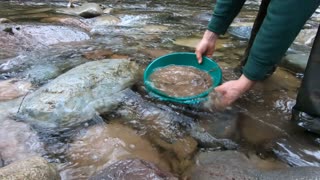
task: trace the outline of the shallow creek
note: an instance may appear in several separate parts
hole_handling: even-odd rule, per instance
[[[20,133],[28,128],[20,122],[10,123],[11,115],[18,112],[25,95],[33,92],[69,70],[87,62],[105,59],[128,59],[140,65],[138,80],[131,89],[148,102],[155,104],[165,111],[167,107],[176,113],[190,117],[197,125],[217,138],[230,139],[239,145],[237,150],[247,155],[257,168],[265,170],[276,169],[292,166],[320,166],[320,137],[297,127],[290,120],[291,110],[295,103],[296,94],[301,82],[296,73],[283,67],[279,67],[271,78],[257,85],[253,90],[243,96],[231,107],[223,112],[212,112],[199,106],[190,106],[159,101],[148,94],[143,85],[143,69],[156,57],[172,52],[182,51],[193,52],[195,45],[199,42],[209,20],[213,5],[211,1],[182,1],[175,0],[153,1],[126,1],[93,1],[113,10],[109,14],[88,19],[59,13],[53,10],[66,7],[67,1],[46,1],[42,3],[29,1],[16,2],[0,1],[0,18],[7,18],[11,22],[0,24],[1,31],[5,30],[17,34],[26,27],[26,32],[36,32],[41,38],[37,39],[27,38],[25,43],[16,39],[0,37],[0,83],[7,81],[5,88],[13,88],[12,94],[0,99],[0,146],[1,156],[5,164],[32,154],[40,155],[58,166],[62,179],[85,179],[94,174],[97,169],[102,169],[118,160],[137,157],[152,163],[180,178],[188,177],[188,169],[195,164],[194,159],[195,152],[208,150],[208,148],[199,144],[193,137],[182,135],[161,137],[167,128],[175,132],[180,131],[174,127],[163,127],[157,122],[148,121],[141,126],[134,115],[124,112],[109,112],[68,130],[52,132],[37,130],[38,138],[33,131],[29,138]],[[220,38],[213,56],[222,69],[224,81],[236,79],[238,74],[233,69],[238,65],[246,47],[247,40],[227,33]],[[248,1],[235,21],[235,26],[245,26],[253,23],[258,7],[257,1]],[[159,114],[150,112],[143,112],[145,117],[156,119]],[[297,46],[297,50],[308,53],[310,46]],[[132,109],[140,106],[134,103],[126,103]],[[316,22],[313,18],[308,24],[311,27],[316,26]],[[8,84],[7,80],[16,79]],[[43,31],[50,32],[45,36]]]

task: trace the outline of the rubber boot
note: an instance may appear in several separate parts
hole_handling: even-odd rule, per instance
[[[320,134],[320,35],[319,26],[308,61],[307,65],[301,85],[298,94],[296,104],[293,108],[292,113],[292,119],[300,126],[310,131],[315,133]]]

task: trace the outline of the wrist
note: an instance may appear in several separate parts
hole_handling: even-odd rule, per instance
[[[241,75],[241,77],[239,79],[240,88],[242,89],[242,93],[243,93],[249,90],[253,87],[256,82],[249,79],[244,75]]]
[[[214,32],[210,31],[211,30],[206,30],[203,36],[203,38],[208,40],[211,41],[216,41],[218,39],[219,35]]]

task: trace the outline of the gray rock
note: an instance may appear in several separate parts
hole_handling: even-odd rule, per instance
[[[10,23],[12,21],[6,18],[0,18],[0,24],[3,23]]]
[[[46,81],[54,78],[61,74],[60,69],[54,65],[48,64],[46,65],[37,65],[33,66],[23,73],[22,77],[26,77],[33,83],[42,83]]]
[[[229,33],[241,39],[249,39],[251,34],[252,28],[252,26],[230,26],[228,30]]]
[[[169,170],[171,165],[164,159],[162,154],[156,149],[154,144],[151,143],[139,134],[135,130],[121,124],[118,121],[106,124],[107,123],[100,123],[81,130],[68,146],[69,147],[66,153],[68,164],[64,166],[63,170],[59,173],[66,179],[72,179],[78,175],[84,179],[89,177],[96,173],[96,172],[104,169],[110,165],[120,160],[131,158],[137,158],[153,163],[163,170]]]
[[[281,63],[281,65],[297,73],[302,73],[304,72],[307,65],[308,60],[309,56],[309,54],[287,54],[283,59]]]
[[[275,144],[275,145],[272,150],[279,159],[280,159],[284,162],[292,166],[315,166],[320,167],[320,161],[318,145],[313,147],[306,143],[302,141],[297,141],[297,139],[279,139]]]
[[[79,17],[63,15],[64,16],[54,16],[48,17],[41,19],[41,22],[48,23],[56,23],[71,26],[81,28],[89,32],[91,29],[91,27],[81,19],[79,19]]]
[[[24,95],[30,90],[32,86],[30,82],[18,80],[19,79],[10,79],[8,80],[0,81],[0,102],[3,101],[14,99]]]
[[[0,179],[5,180],[33,180],[37,179],[48,180],[59,180],[61,179],[59,174],[54,166],[48,163],[44,158],[38,157],[34,156],[36,157],[31,157],[27,159],[19,161],[17,161],[9,165],[2,168],[0,168]]]
[[[238,147],[233,141],[226,139],[217,139],[211,134],[207,132],[202,128],[191,118],[182,114],[176,112],[168,106],[162,105],[158,105],[144,100],[141,96],[134,92],[129,89],[124,91],[124,94],[122,98],[121,103],[116,111],[116,114],[121,117],[128,124],[139,130],[145,130],[149,132],[157,133],[161,139],[171,143],[184,136],[189,135],[198,141],[199,145],[203,147],[234,149]]]
[[[238,152],[232,151],[224,151],[220,152],[203,152],[199,154],[196,160],[197,163],[193,169],[191,175],[192,179],[206,180],[235,179],[263,179],[267,180],[272,179],[278,180],[287,179],[316,179],[320,178],[320,168],[316,167],[297,167],[287,168],[276,170],[263,171],[256,168],[253,165],[246,156]]]
[[[110,15],[105,15],[101,16],[94,18],[94,23],[92,23],[96,26],[100,26],[115,25],[120,23],[121,21],[118,17]]]
[[[81,6],[80,6],[73,8],[62,8],[55,10],[59,13],[74,15],[82,16],[82,17],[86,18],[90,18],[98,16],[102,14],[103,14],[103,10],[99,4],[93,3],[85,3]]]
[[[89,62],[81,65],[61,75],[25,98],[25,100],[17,117],[43,128],[66,128],[72,126],[77,125],[90,119],[98,113],[108,112],[109,110],[113,109],[118,102],[117,96],[120,94],[119,92],[124,89],[131,86],[135,81],[138,73],[138,66],[134,63],[126,60],[110,59],[105,60]]]
[[[16,55],[20,52],[25,51],[30,51],[36,49],[42,48],[46,48],[51,45],[63,42],[69,42],[86,40],[90,38],[86,33],[77,29],[69,27],[49,25],[26,25],[0,24],[0,49],[4,49],[6,51],[0,53],[0,58],[2,59],[11,57]]]
[[[296,38],[294,42],[294,43],[302,45],[312,46],[313,42],[317,32],[317,29],[303,29],[303,31],[302,29]]]
[[[113,180],[115,179],[120,180],[124,180],[128,179],[133,180],[142,180],[140,179],[149,180],[175,180],[179,179],[175,177],[171,174],[167,172],[162,171],[152,163],[148,162],[138,159],[128,159],[126,160],[122,160],[117,162],[98,172],[93,176],[88,179],[93,180]]]
[[[62,73],[88,61],[81,57],[81,49],[70,45],[69,46],[65,44],[63,47],[57,47],[45,49],[39,49],[27,54],[28,53],[22,54],[16,57],[8,59],[0,65],[0,73],[3,73],[4,77],[7,73],[11,77],[15,77],[19,79],[27,79],[35,83],[43,84],[48,80],[56,77]]]
[[[32,130],[30,126],[22,122],[17,122],[13,120],[7,119],[1,119],[4,117],[0,117],[0,153],[4,164],[6,165],[18,160],[22,160],[28,157],[33,156],[40,156],[44,154],[44,146],[36,132]]]
[[[4,166],[4,162],[0,154],[0,168]]]

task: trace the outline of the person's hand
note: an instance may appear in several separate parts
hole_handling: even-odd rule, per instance
[[[211,105],[215,106],[215,108],[219,109],[223,109],[230,105],[238,99],[239,97],[252,88],[256,81],[252,81],[247,78],[243,75],[237,80],[232,80],[225,83],[215,88],[215,91],[211,94],[208,95],[213,97],[208,98],[212,100]]]
[[[215,33],[208,30],[206,30],[201,41],[199,43],[196,48],[195,53],[199,64],[202,63],[202,56],[204,55],[210,58],[211,58],[214,52],[215,48],[215,44],[218,37],[219,36]]]

